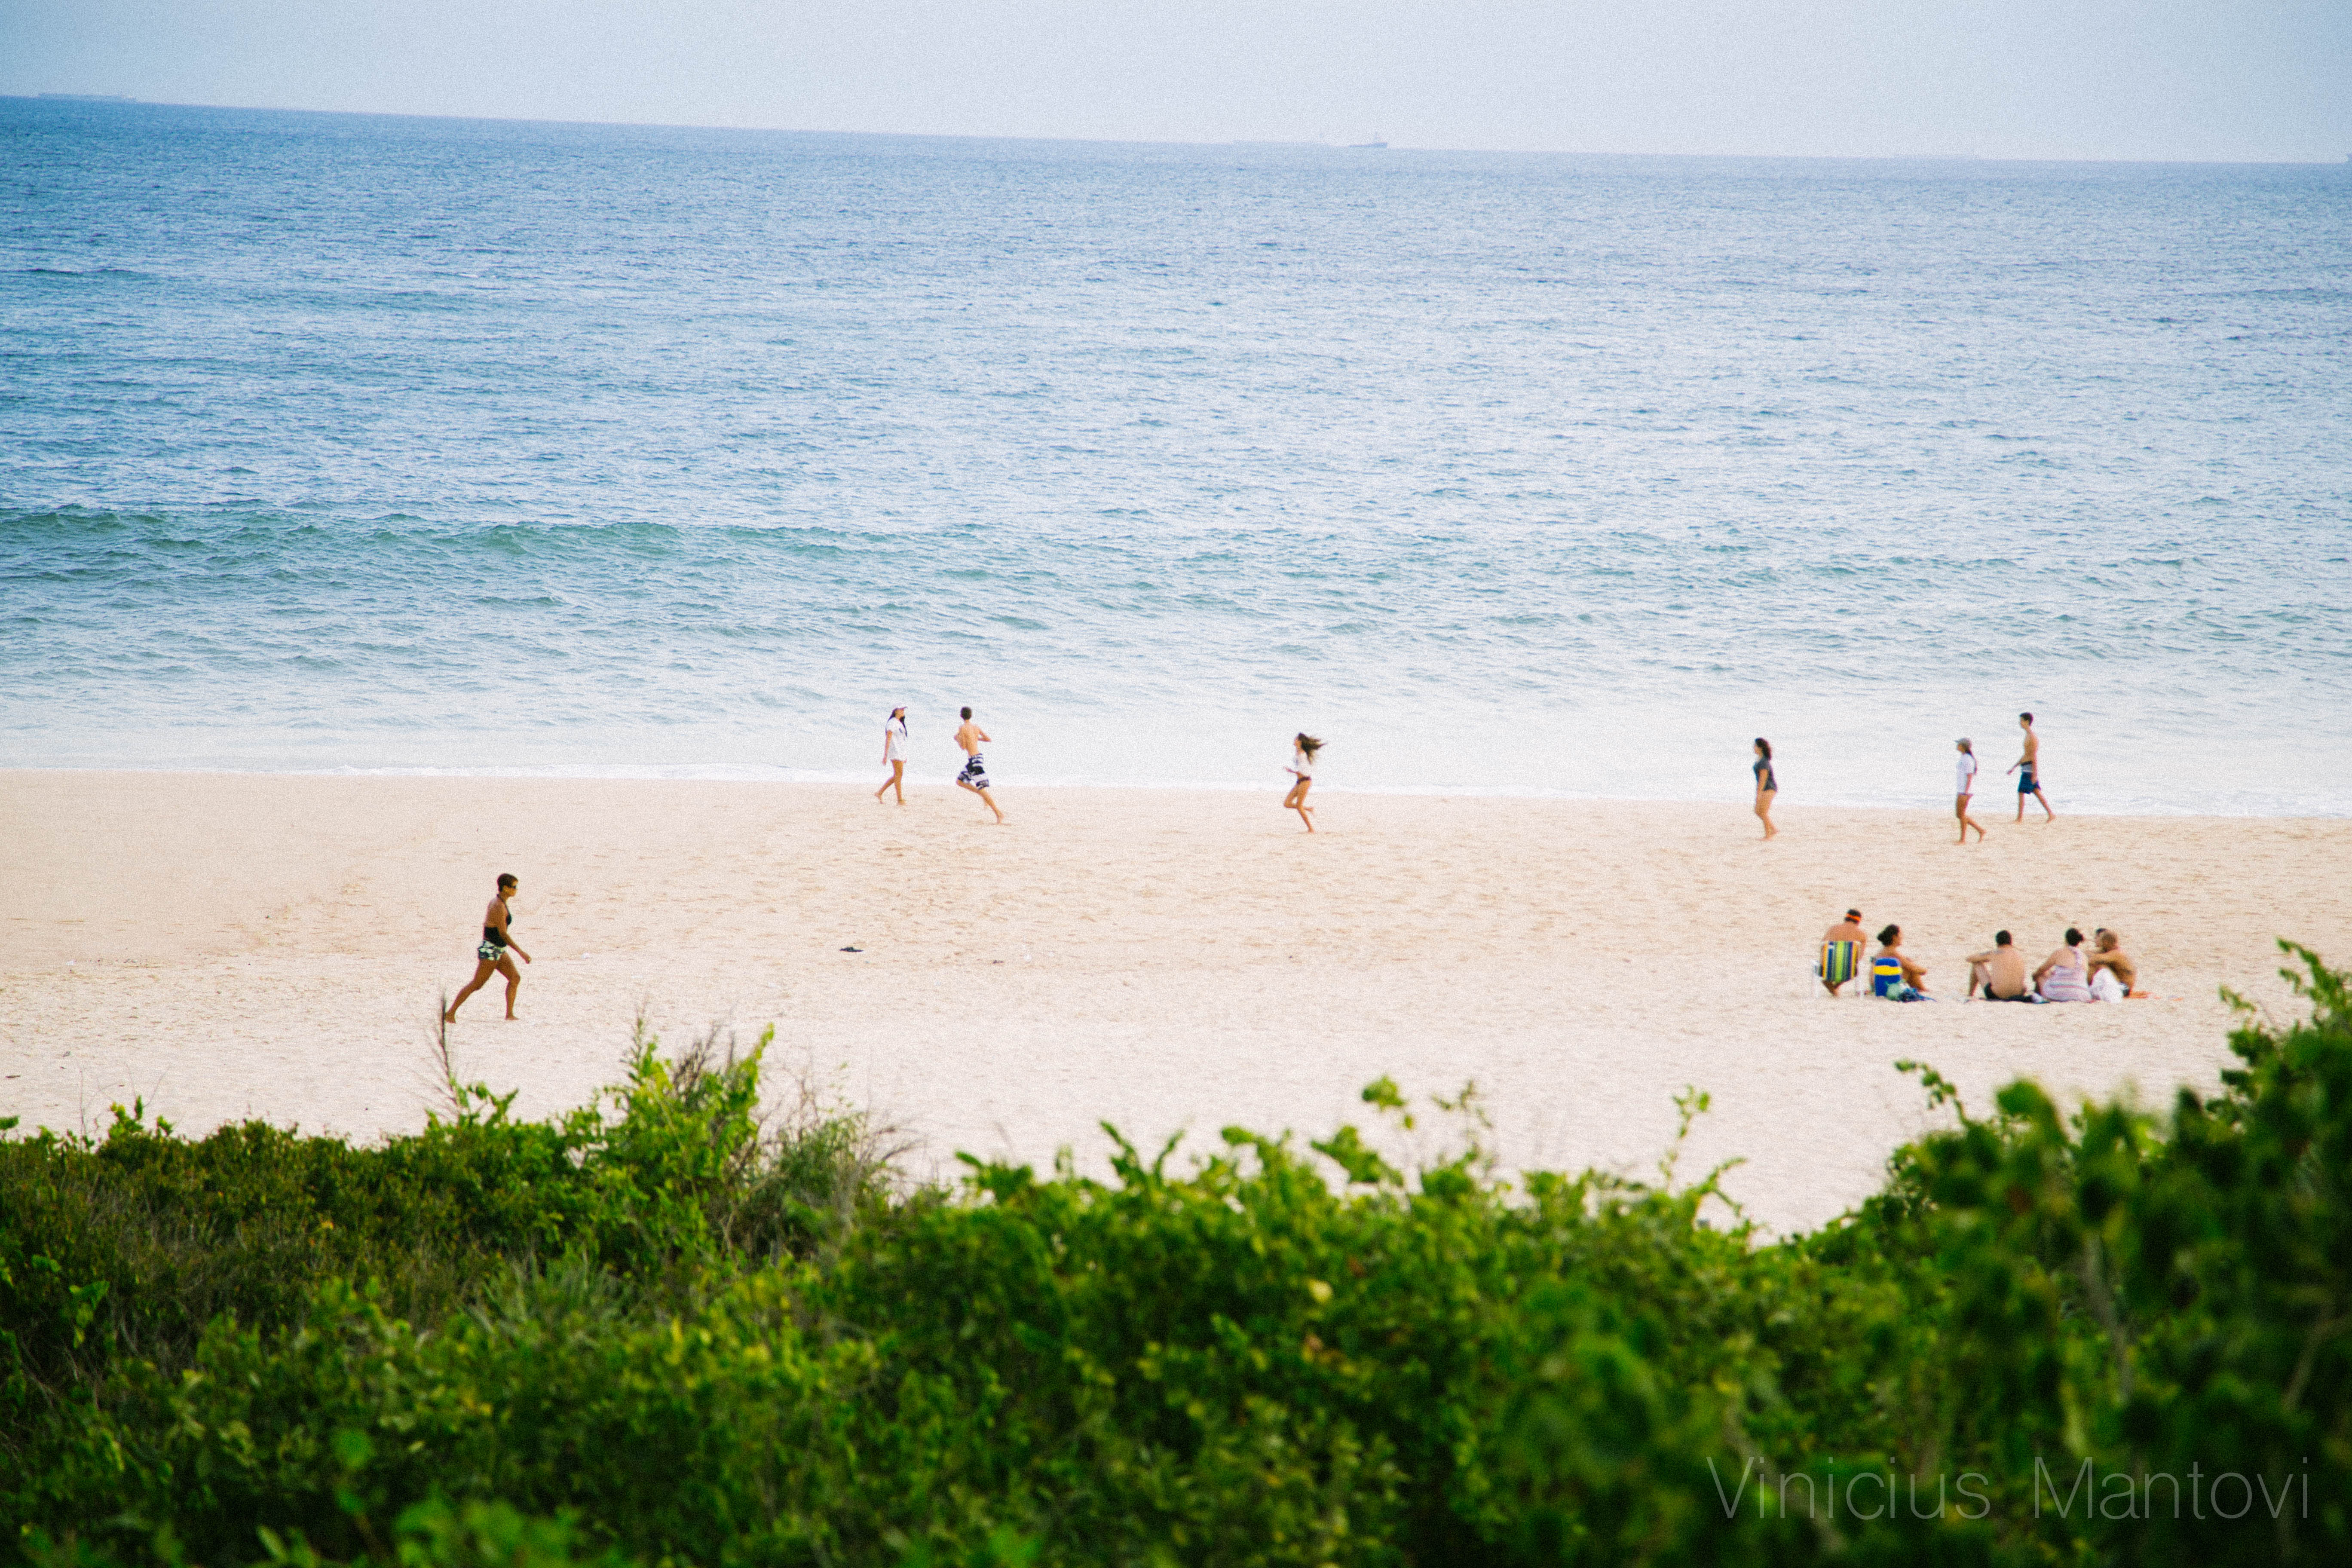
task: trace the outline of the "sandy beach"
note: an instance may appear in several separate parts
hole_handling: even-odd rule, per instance
[[[364,1137],[418,1126],[438,1097],[429,1045],[436,1000],[471,977],[477,922],[498,871],[521,877],[514,933],[530,952],[518,1024],[501,1021],[498,982],[472,1001],[451,1036],[460,1074],[519,1091],[518,1112],[556,1111],[612,1079],[638,1014],[672,1042],[712,1026],[777,1034],[772,1058],[911,1132],[918,1174],[951,1171],[955,1151],[1045,1162],[1063,1145],[1099,1170],[1105,1119],[1142,1144],[1185,1128],[1198,1148],[1230,1122],[1316,1137],[1363,1112],[1355,1093],[1383,1072],[1418,1097],[1478,1084],[1507,1164],[1651,1170],[1669,1142],[1683,1086],[1711,1092],[1684,1170],[1741,1156],[1727,1189],[1774,1228],[1817,1225],[1874,1189],[1887,1151],[1929,1119],[1898,1058],[1929,1060],[1978,1102],[2021,1073],[2068,1093],[2132,1088],[2151,1103],[2227,1066],[2225,984],[2275,1010],[2288,1006],[2274,936],[2352,958],[2352,820],[2072,817],[2012,825],[2006,797],[1986,797],[1990,843],[1960,850],[1936,812],[1779,810],[1782,837],[1765,846],[1743,806],[1325,794],[1313,838],[1266,793],[1003,788],[1009,826],[941,783],[912,785],[903,809],[847,786],[607,780],[0,772],[0,1110],[33,1125],[97,1128],[134,1096],[188,1132],[247,1116]],[[2160,1002],[2037,1008],[1959,1004],[1967,954],[2006,925],[2037,963],[2069,922],[2120,929]],[[1943,1005],[1822,999],[1806,975],[1820,931],[1849,903],[1904,928]]]

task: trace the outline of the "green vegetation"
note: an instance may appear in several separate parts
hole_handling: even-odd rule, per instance
[[[1772,1245],[1721,1215],[1717,1187],[1538,1173],[1498,1184],[1472,1136],[1461,1153],[1406,1176],[1350,1128],[1307,1148],[1237,1130],[1181,1173],[1116,1139],[1115,1184],[976,1162],[958,1191],[898,1184],[870,1128],[811,1106],[762,1121],[758,1053],[635,1051],[625,1083],[592,1109],[534,1124],[477,1087],[423,1133],[364,1150],[248,1124],[190,1142],[127,1111],[103,1138],[0,1138],[0,1551],[30,1564],[183,1563],[1209,1564],[2343,1563],[2352,1552],[2352,999],[2346,978],[2295,948],[2309,1019],[2278,1027],[2244,1015],[2224,1091],[2153,1117],[2111,1103],[2064,1115],[2030,1084],[1971,1116],[1931,1070],[1920,1077],[1958,1123],[1898,1152],[1884,1192],[1821,1233]],[[1379,1115],[1408,1114],[1385,1080],[1365,1091]]]

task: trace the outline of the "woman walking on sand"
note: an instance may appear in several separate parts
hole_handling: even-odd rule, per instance
[[[891,770],[890,775],[874,794],[879,803],[887,792],[897,790],[897,804],[904,805],[903,779],[908,735],[905,706],[893,709],[886,721],[884,764]]]
[[[519,954],[526,963],[531,962],[530,955],[512,939],[509,899],[520,886],[513,874],[501,874],[497,880],[497,893],[485,911],[481,941],[477,948],[478,966],[474,979],[460,991],[445,1012],[444,1023],[454,1023],[461,1005],[486,984],[494,973],[506,976],[506,1019],[515,1021],[514,1005],[521,978],[509,953]]]
[[[1971,740],[1962,737],[1957,742],[1958,756],[1956,765],[1956,815],[1958,824],[1958,843],[1965,845],[1969,829],[1974,827],[1981,843],[1986,832],[1969,815],[1969,805],[1979,767],[1978,759],[1973,755]]]
[[[1764,839],[1768,840],[1778,834],[1770,817],[1770,812],[1777,791],[1777,781],[1772,763],[1772,748],[1768,740],[1758,736],[1753,742],[1755,760],[1752,766],[1756,785],[1754,812],[1762,823]]]
[[[1284,808],[1297,810],[1309,833],[1316,831],[1312,818],[1312,808],[1305,804],[1313,781],[1313,769],[1316,756],[1325,742],[1302,731],[1294,738],[1294,754],[1286,769],[1294,777],[1294,783],[1283,802]]]

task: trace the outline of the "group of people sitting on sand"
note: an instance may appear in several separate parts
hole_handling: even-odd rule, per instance
[[[2118,932],[2100,927],[2087,952],[2082,931],[2069,926],[2063,945],[2032,971],[2007,930],[1997,931],[1992,948],[1969,956],[1969,980],[1964,999],[2042,1003],[2116,1001],[2145,998],[2135,963],[2122,949]],[[1825,933],[1816,973],[1828,994],[1835,997],[1850,981],[1864,987],[1869,995],[1901,1002],[1936,1001],[1926,988],[1927,969],[1903,952],[1902,928],[1890,923],[1877,933],[1878,950],[1866,960],[1862,957],[1867,940],[1859,910],[1852,909]]]

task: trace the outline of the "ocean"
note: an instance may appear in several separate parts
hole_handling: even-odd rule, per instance
[[[1257,146],[1080,144],[455,121],[0,99],[0,766],[878,779],[884,712],[910,704],[918,783],[950,775],[955,707],[979,710],[1002,798],[1045,783],[1280,788],[1292,732],[1324,736],[1323,787],[1746,801],[1751,737],[1774,741],[1784,804],[1949,806],[1953,740],[1970,735],[1997,779],[2032,709],[2060,812],[2352,814],[2352,168],[1607,158]]]

